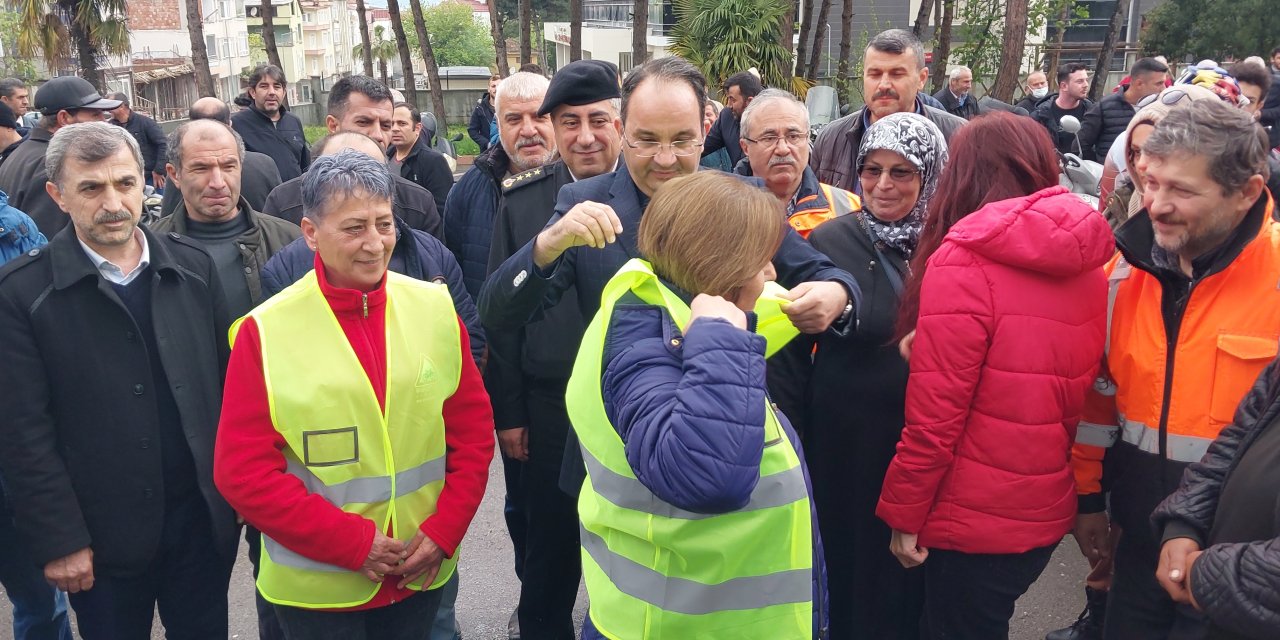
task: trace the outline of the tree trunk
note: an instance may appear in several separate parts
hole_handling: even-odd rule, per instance
[[[390,84],[388,76],[388,67],[386,59],[382,58],[379,58],[378,65],[382,81],[385,86],[390,87]]]
[[[583,9],[583,0],[570,0],[570,45],[569,52],[570,62],[579,61],[582,57],[582,31]]]
[[[815,12],[813,8],[813,0],[800,0],[800,9],[801,23],[796,47],[794,76],[808,79],[809,75],[807,64],[808,60],[809,42],[811,38]],[[805,12],[806,7],[809,11]]]
[[[1051,92],[1057,87],[1055,75],[1060,64],[1061,52],[1064,41],[1065,31],[1072,7],[1071,2],[1063,2],[1063,6],[1057,17],[1055,35],[1049,53],[1046,66],[1046,72],[1050,81]]]
[[[924,37],[923,32],[929,21],[929,14],[933,12],[934,4],[934,0],[922,0],[912,30],[917,37],[923,39]]]
[[[1119,0],[1113,13],[1099,53],[1090,87],[1089,95],[1090,99],[1096,102],[1101,98],[1108,80],[1111,63],[1117,44],[1120,32],[1124,28],[1125,22],[1132,0]]]
[[[406,36],[398,0],[388,0],[388,11],[396,41],[396,46],[402,67],[405,87],[404,94],[406,99],[416,110],[420,108],[417,100],[416,85],[412,63],[412,57]],[[416,0],[408,0],[412,3]]]
[[[840,86],[839,97],[842,104],[848,100],[849,86],[850,82],[849,71],[853,35],[852,22],[854,15],[854,0],[843,0],[841,23],[842,35],[839,47],[839,59],[837,69],[838,86]]]
[[[785,78],[791,78],[795,63],[794,26],[798,3],[794,0],[790,0],[788,4],[788,9],[782,18],[779,25],[779,44],[786,53],[782,71]]]
[[[268,58],[268,63],[279,68],[283,68],[275,37],[273,15],[273,8],[270,0],[261,0],[261,25],[263,42]]]
[[[648,52],[647,33],[649,29],[648,22],[648,0],[635,0],[633,6],[633,36],[632,41],[633,67],[641,65],[648,60]]]
[[[1019,82],[1028,22],[1028,0],[1009,0],[1006,9],[1006,16],[1004,30],[1004,45],[994,87],[991,92],[993,98],[1012,104],[1012,96]]]
[[[78,63],[80,67],[82,77],[89,82],[100,92],[106,92],[105,77],[97,63],[97,48],[91,40],[89,34],[78,21],[73,18],[69,22],[69,32],[76,49]]]
[[[503,18],[495,0],[487,0],[490,18],[491,33],[495,48],[496,63],[497,73],[504,78],[510,75],[506,42],[503,32]]]
[[[932,92],[937,92],[945,85],[947,60],[950,54],[952,29],[955,5],[955,0],[940,0],[942,4],[942,18],[936,34],[936,44],[934,50],[934,66],[931,72],[933,76]]]
[[[201,5],[199,0],[185,0],[189,35],[192,48],[192,64],[197,86],[197,91],[200,97],[216,97],[216,91],[210,68],[208,55],[203,27],[203,19]]]
[[[374,73],[373,68],[373,60],[367,15],[364,0],[356,0],[356,11],[358,18],[358,25],[362,50],[362,58],[363,74],[368,77],[373,77]]]
[[[815,81],[823,50],[824,38],[829,37],[829,27],[827,20],[832,4],[832,0],[821,0],[820,7],[815,16],[813,29],[814,37],[807,70],[807,78],[811,81]]]
[[[532,62],[532,45],[531,41],[532,19],[532,0],[519,0],[518,5],[520,29],[520,57],[519,59],[521,64],[528,64]]]
[[[439,68],[434,54],[434,50],[427,31],[420,0],[409,0],[413,21],[425,64],[432,104],[433,112],[439,124],[438,131],[443,136],[447,131],[446,114],[443,93],[439,75]]]

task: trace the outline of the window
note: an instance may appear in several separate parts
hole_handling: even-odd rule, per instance
[[[206,35],[206,50],[207,56],[211,59],[218,59],[217,38],[212,35]]]
[[[308,103],[312,102],[312,94],[311,87],[309,82],[303,82],[298,84],[301,93],[300,100],[303,103]]]
[[[227,58],[231,57],[231,38],[221,38],[219,41],[219,46],[220,58]]]
[[[235,8],[235,16],[241,17],[245,16],[245,0],[234,0]]]
[[[249,55],[249,46],[247,36],[248,35],[243,33],[239,35],[238,46],[238,55],[243,56]]]

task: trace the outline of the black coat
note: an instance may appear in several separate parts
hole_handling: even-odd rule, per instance
[[[126,576],[147,572],[157,552],[166,515],[156,394],[146,392],[153,379],[146,344],[128,310],[82,249],[72,228],[67,228],[45,248],[12,261],[0,271],[0,333],[5,339],[4,357],[0,359],[0,442],[0,465],[17,526],[27,542],[32,561],[39,566],[89,546],[94,552],[95,573]],[[229,351],[226,331],[229,323],[212,259],[195,242],[175,234],[157,235],[143,228],[149,245],[153,319],[160,358],[194,462],[196,483],[210,511],[216,548],[208,551],[233,556],[239,531],[232,511],[215,488],[212,477],[214,444],[221,403],[222,382]]]
[[[233,128],[240,134],[244,142],[246,150],[262,153],[271,157],[275,162],[282,180],[287,181],[299,176],[307,170],[311,162],[310,152],[305,137],[302,123],[297,117],[282,108],[279,120],[275,122],[254,107],[250,107],[234,114],[231,119]]]
[[[164,175],[167,161],[167,140],[163,131],[156,121],[142,114],[131,112],[128,122],[122,123],[113,119],[112,123],[123,128],[131,133],[138,143],[144,160],[144,170]]]
[[[958,99],[954,96],[949,88],[944,86],[941,90],[932,96],[939,101],[947,112],[966,120],[970,120],[980,114],[981,110],[978,99],[970,95],[966,100],[964,105],[960,105]]]
[[[42,128],[34,128],[27,139],[22,142],[0,166],[0,190],[9,195],[9,205],[22,211],[32,218],[45,237],[51,238],[68,224],[69,218],[46,192],[45,185],[48,180],[44,161],[52,134]]]
[[[835,219],[818,227],[809,236],[810,244],[852,275],[863,293],[856,330],[843,337],[830,332],[815,336],[803,334],[768,361],[769,389],[774,400],[802,433],[820,530],[824,541],[831,601],[845,604],[831,607],[831,639],[914,637],[922,605],[923,589],[920,572],[907,573],[887,551],[891,530],[874,515],[883,480],[903,428],[908,367],[893,341],[899,298],[885,268],[892,268],[906,282],[907,261],[893,249],[881,248],[890,265],[879,259],[857,213]]]
[[[1079,135],[1081,145],[1085,159],[1101,162],[1106,156],[1115,140],[1125,131],[1136,112],[1134,107],[1125,100],[1122,86],[1122,90],[1107,95],[1092,106],[1085,114]]]
[[[241,175],[241,195],[255,211],[261,211],[270,192],[282,182],[278,168],[270,156],[246,150]],[[183,202],[183,197],[179,188],[174,184],[170,184],[163,192],[161,208],[161,217],[169,217]]]
[[[442,233],[440,216],[431,193],[409,180],[396,176],[393,206],[393,213],[413,228],[440,238]],[[272,190],[262,208],[262,213],[278,217],[300,225],[303,216],[301,191],[303,178],[298,177],[287,181]]]
[[[430,192],[435,202],[437,211],[444,211],[446,201],[454,182],[452,172],[443,154],[426,146],[425,137],[420,135],[412,150],[404,159],[400,167],[400,176],[421,186]],[[392,146],[388,151],[388,159],[393,158],[396,151]]]
[[[487,94],[479,99],[470,119],[468,129],[469,137],[478,145],[481,152],[485,151],[490,147],[491,133],[491,125],[495,116],[494,107]]]
[[[1237,409],[1232,424],[1222,430],[1201,460],[1188,466],[1177,489],[1155,509],[1152,519],[1157,528],[1163,530],[1163,541],[1184,536],[1197,541],[1204,550],[1191,569],[1192,590],[1197,602],[1215,626],[1251,638],[1273,638],[1280,627],[1280,543],[1280,537],[1252,542],[1214,545],[1211,537],[1216,513],[1233,506],[1219,502],[1224,487],[1244,454],[1266,429],[1280,428],[1280,362],[1273,361],[1263,372]],[[1271,521],[1274,530],[1280,531],[1280,503],[1269,513],[1256,513],[1255,517]],[[1275,496],[1276,487],[1256,487],[1257,491]]]
[[[729,108],[723,108],[709,131],[703,146],[702,157],[709,156],[722,148],[728,153],[731,165],[738,163],[745,155],[740,142],[740,121]]]

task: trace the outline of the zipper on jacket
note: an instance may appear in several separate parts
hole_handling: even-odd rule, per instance
[[[367,319],[368,317],[368,293],[362,293],[362,303],[363,317]]]
[[[1176,349],[1182,321],[1194,291],[1197,280],[1192,280],[1187,286],[1187,291],[1181,304],[1176,306],[1173,318],[1165,318],[1166,344],[1165,377],[1160,416],[1158,426],[1158,447],[1160,459],[1161,471],[1160,486],[1165,490],[1165,470],[1168,458],[1167,449],[1167,431],[1172,391]]]

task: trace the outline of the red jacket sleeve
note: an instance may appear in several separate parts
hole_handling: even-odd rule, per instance
[[[905,409],[905,427],[885,479],[876,514],[893,529],[908,533],[919,533],[932,509],[940,483],[952,464],[956,445],[964,431],[994,326],[990,286],[980,269],[970,265],[957,265],[938,260],[929,266],[923,281],[920,297],[920,311],[911,357]]]
[[[285,472],[284,439],[276,430],[271,419],[262,367],[260,335],[251,317],[240,326],[230,358],[215,449],[214,482],[228,502],[246,521],[286,547],[310,559],[354,570],[360,569],[371,548],[376,526],[371,520],[341,510],[317,494],[309,494],[301,480]],[[468,353],[464,361],[471,364]]]
[[[446,458],[446,472],[444,486],[435,511],[419,528],[450,557],[454,555],[466,532],[484,495],[495,445],[493,415],[489,398],[477,367],[470,354],[469,339],[466,328],[460,319],[461,372],[457,390],[443,404],[442,413],[445,426]]]

